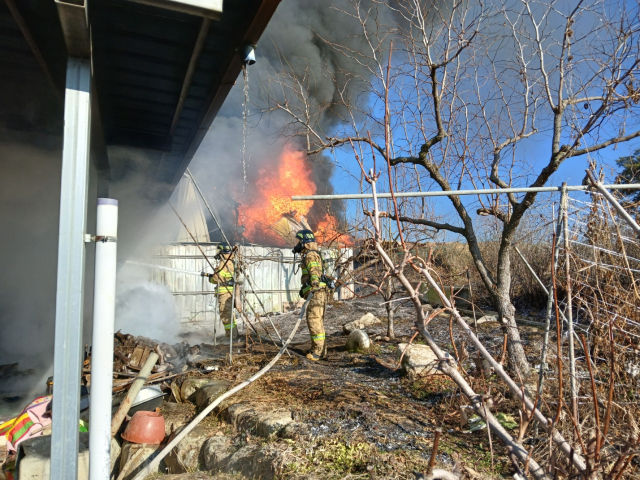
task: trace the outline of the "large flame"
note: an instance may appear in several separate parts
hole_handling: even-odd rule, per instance
[[[266,242],[273,245],[284,245],[292,241],[291,224],[287,222],[286,218],[294,220],[293,224],[304,224],[314,202],[310,201],[291,201],[293,195],[312,195],[316,193],[317,187],[311,177],[311,171],[307,163],[303,152],[284,149],[276,168],[267,167],[260,170],[259,180],[255,184],[255,189],[252,193],[252,199],[250,205],[242,205],[239,209],[240,221],[245,227],[244,235],[250,242],[261,243]],[[351,240],[338,232],[338,221],[327,213],[315,230],[318,242],[327,246],[338,242],[342,244],[351,244]]]
[[[310,171],[305,163],[303,153],[285,149],[276,168],[265,168],[260,170],[260,178],[255,184],[256,190],[253,194],[251,204],[240,206],[240,219],[245,225],[245,237],[254,242],[270,242],[280,246],[284,241],[276,232],[275,225],[285,214],[297,219],[307,214],[313,205],[313,201],[306,201],[292,202],[291,195],[314,195],[317,187],[311,179]]]
[[[346,234],[340,232],[338,221],[333,215],[326,214],[323,220],[319,222],[315,230],[315,234],[316,238],[320,244],[327,246],[331,245],[336,246],[349,246],[353,244],[352,239]]]

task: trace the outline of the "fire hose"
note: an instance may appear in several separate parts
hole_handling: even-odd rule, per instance
[[[251,377],[235,387],[220,396],[212,403],[203,410],[196,418],[171,440],[163,450],[145,467],[135,476],[133,480],[143,480],[154,471],[157,469],[161,461],[210,413],[220,404],[225,400],[251,384],[257,380],[272,368],[282,355],[293,338],[303,318],[310,301],[313,296],[313,291],[306,300],[302,308],[297,321],[288,338],[280,350],[268,364]]]

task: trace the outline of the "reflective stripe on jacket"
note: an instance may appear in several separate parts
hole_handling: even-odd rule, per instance
[[[209,279],[210,283],[218,285],[217,292],[220,294],[233,292],[234,270],[233,258],[231,254],[224,255],[221,255],[221,259],[219,263],[219,267]]]
[[[325,283],[321,281],[321,278],[324,273],[322,260],[319,254],[316,250],[307,250],[302,254],[301,261],[301,266],[302,278],[301,276],[302,292],[304,297],[312,288],[322,288],[327,287]]]

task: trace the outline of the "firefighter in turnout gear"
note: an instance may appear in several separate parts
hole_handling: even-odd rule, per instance
[[[207,276],[211,284],[217,284],[217,292],[218,296],[220,317],[225,329],[225,335],[228,339],[233,332],[233,339],[239,338],[236,324],[233,319],[232,310],[232,298],[234,287],[234,258],[233,251],[230,245],[223,242],[218,245],[218,253],[215,257],[218,261],[218,266],[216,270],[213,274],[203,272],[203,276]]]
[[[301,230],[295,236],[300,240],[292,252],[301,254],[301,286],[300,295],[306,300],[311,292],[314,292],[307,308],[306,316],[311,339],[311,348],[306,356],[309,360],[316,361],[326,355],[324,320],[325,309],[328,299],[327,284],[323,281],[324,273],[323,264],[313,232],[309,230]]]

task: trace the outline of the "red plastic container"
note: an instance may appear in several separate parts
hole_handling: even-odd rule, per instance
[[[123,439],[130,442],[140,444],[151,444],[155,445],[159,444],[164,440],[165,434],[165,421],[161,414],[157,412],[143,411],[138,411],[133,416],[122,435]]]

